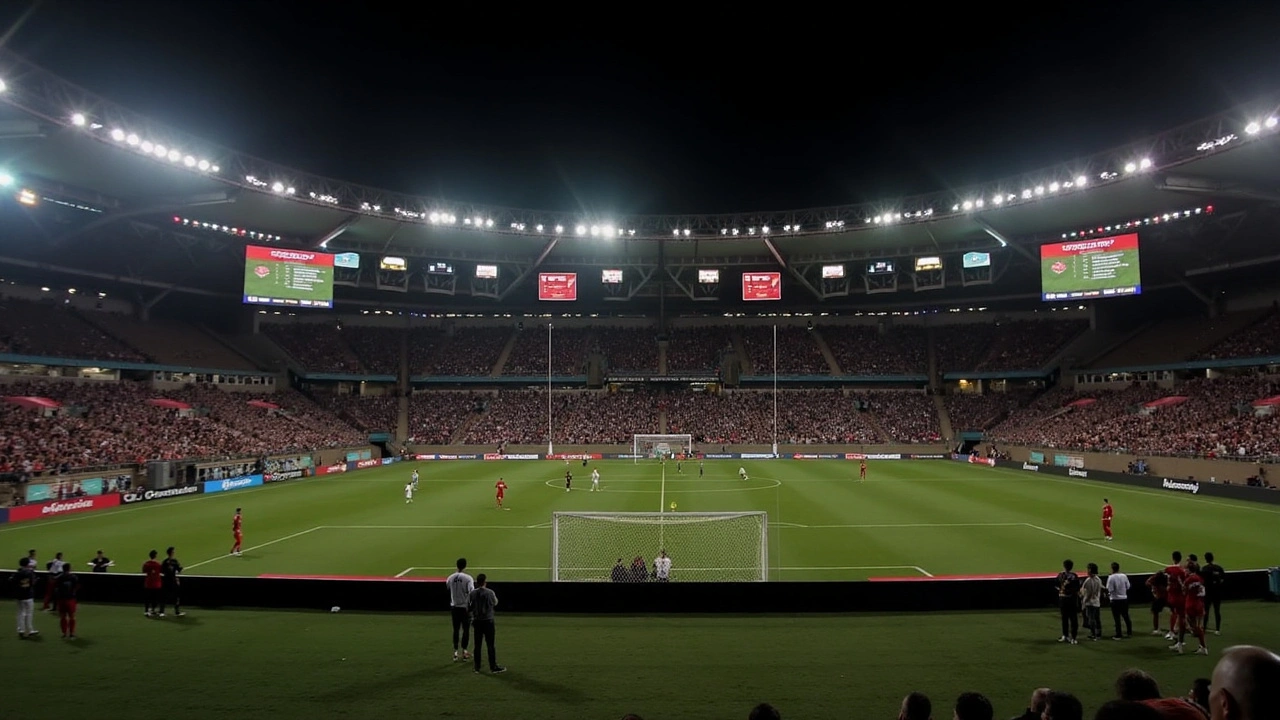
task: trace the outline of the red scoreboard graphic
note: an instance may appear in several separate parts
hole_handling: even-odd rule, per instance
[[[742,299],[746,301],[781,300],[781,272],[749,272],[742,275]]]
[[[577,273],[539,273],[538,280],[538,299],[542,301],[577,301]]]

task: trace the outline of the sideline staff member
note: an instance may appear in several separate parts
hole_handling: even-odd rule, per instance
[[[487,585],[487,576],[481,572],[475,579],[476,586],[468,598],[468,606],[472,619],[475,639],[474,673],[481,673],[481,657],[483,653],[482,642],[487,645],[490,671],[495,674],[505,672],[506,668],[498,665],[496,660],[494,610],[498,602],[496,595]]]

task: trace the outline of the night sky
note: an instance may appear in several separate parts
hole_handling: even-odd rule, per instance
[[[492,204],[610,214],[772,210],[886,199],[992,179],[1038,168],[1148,136],[1280,89],[1280,2],[1132,2],[1023,4],[1010,11],[983,4],[927,14],[922,3],[895,17],[892,5],[794,14],[751,14],[744,5],[715,11],[691,7],[682,15],[642,5],[596,4],[561,16],[504,12],[467,3],[410,12],[396,10],[417,4],[68,0],[46,0],[19,22],[25,4],[16,0],[0,10],[8,46],[65,78],[143,114],[223,145],[306,170],[392,190]]]

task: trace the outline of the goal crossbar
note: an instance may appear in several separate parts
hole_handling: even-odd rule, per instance
[[[688,434],[635,434],[633,438],[633,457],[638,464],[639,459],[652,458],[663,458],[671,455],[680,454],[691,456],[693,452],[692,443],[692,436]]]
[[[645,512],[623,513],[597,512],[553,512],[552,582],[644,582],[656,579],[655,559],[664,551],[671,561],[670,581],[695,582],[759,582],[768,580],[768,521],[766,512]]]

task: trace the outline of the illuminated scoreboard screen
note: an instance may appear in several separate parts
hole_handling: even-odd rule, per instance
[[[333,308],[334,255],[326,253],[257,246],[246,246],[243,300],[245,304],[292,307]]]
[[[1042,299],[1046,301],[1058,301],[1134,295],[1141,294],[1141,278],[1139,256],[1139,239],[1136,233],[1110,237],[1048,244],[1040,247],[1041,259]]]

